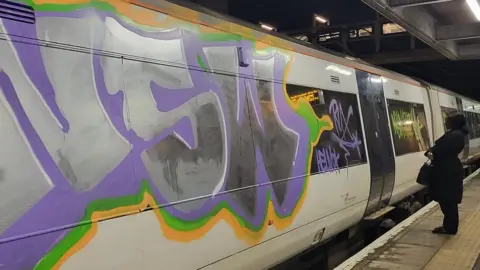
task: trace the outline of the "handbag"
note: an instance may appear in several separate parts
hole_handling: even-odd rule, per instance
[[[433,171],[434,167],[432,162],[425,162],[421,168],[417,177],[417,183],[424,186],[429,186],[432,181],[433,177]]]

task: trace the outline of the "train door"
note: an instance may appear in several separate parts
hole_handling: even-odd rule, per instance
[[[360,104],[365,132],[365,138],[367,146],[371,176],[371,181],[370,192],[365,214],[367,216],[388,205],[393,191],[395,179],[395,163],[394,154],[385,100],[381,76],[374,75],[361,71],[356,71],[357,82],[358,84]]]

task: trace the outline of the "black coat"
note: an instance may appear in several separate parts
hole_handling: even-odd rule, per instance
[[[433,158],[432,162],[434,167],[433,172],[434,177],[429,188],[431,193],[432,199],[438,202],[449,203],[461,203],[463,195],[463,180],[465,176],[463,166],[458,157],[465,145],[465,132],[460,129],[455,129],[447,132],[440,138],[436,141],[434,146],[428,151],[433,154]]]

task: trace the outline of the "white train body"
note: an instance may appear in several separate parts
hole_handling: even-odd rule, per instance
[[[161,1],[124,2],[119,0],[97,1],[34,0],[35,23],[16,15],[0,19],[0,190],[0,269],[264,269],[281,262],[316,244],[358,224],[362,219],[421,190],[415,181],[418,170],[425,160],[423,153],[444,131],[442,114],[452,110],[463,110],[471,120],[472,132],[468,156],[475,154],[480,145],[479,104],[445,90],[353,60],[322,52],[203,13]],[[19,10],[28,8],[11,4]]]

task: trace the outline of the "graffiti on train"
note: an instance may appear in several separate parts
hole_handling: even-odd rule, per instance
[[[333,148],[329,145],[328,147],[315,150],[318,169],[319,172],[327,172],[334,171],[339,169],[339,162],[340,157],[339,153],[336,152],[334,148]]]
[[[425,151],[429,147],[430,143],[427,126],[426,117],[423,105],[419,104],[414,104],[406,102],[393,100],[388,100],[390,113],[391,130],[393,137],[395,152],[397,156],[421,151]]]
[[[313,90],[309,87],[287,84],[287,91],[292,101],[297,100],[299,96],[311,96],[307,99],[318,117],[328,116],[332,120],[333,126],[332,130],[324,132],[314,149],[312,156],[311,174],[336,171],[349,166],[366,163],[366,158],[365,147],[362,141],[362,132],[357,97],[354,93],[342,93],[325,90]]]
[[[406,138],[410,138],[415,136],[415,132],[425,127],[419,122],[418,117],[415,117],[411,111],[399,110],[392,110],[390,114],[391,116],[392,126],[394,131],[394,135],[400,139]]]
[[[334,123],[334,132],[332,138],[334,142],[338,144],[340,148],[344,151],[343,155],[346,163],[348,166],[348,158],[350,155],[350,151],[353,150],[357,152],[358,156],[362,155],[361,154],[361,147],[362,142],[359,138],[358,130],[352,130],[349,124],[354,114],[352,105],[349,105],[346,115],[344,113],[342,104],[338,101],[334,99],[332,99],[329,106],[329,113],[333,119]]]
[[[284,51],[212,29],[206,31],[139,7],[118,9],[106,2],[101,4],[81,4],[44,1],[35,5],[36,25],[7,20],[0,21],[0,30],[14,37],[25,37],[32,43],[0,40],[0,120],[2,124],[0,147],[11,155],[0,157],[0,241],[21,238],[14,245],[0,244],[0,263],[10,269],[56,269],[85,247],[95,237],[100,221],[152,209],[165,238],[173,241],[188,242],[201,238],[221,220],[227,222],[238,237],[250,246],[262,241],[269,221],[279,230],[290,226],[303,203],[315,145],[325,132],[334,129],[333,122],[328,115],[317,116],[305,96],[291,103],[282,85],[272,81],[284,81],[292,56]],[[322,168],[337,168],[338,155],[328,151]],[[243,48],[246,65],[238,63],[237,48]],[[91,54],[91,50],[111,52],[108,56]],[[248,78],[223,75],[227,73],[249,74]],[[53,42],[47,47],[35,40],[47,40]],[[64,44],[60,49],[54,44]]]

